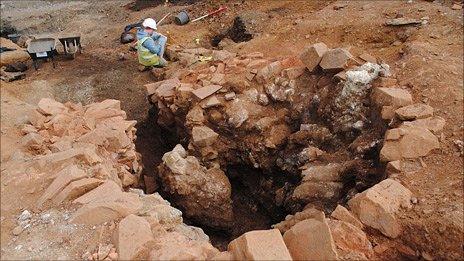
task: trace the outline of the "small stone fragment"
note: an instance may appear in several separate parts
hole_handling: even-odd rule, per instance
[[[321,211],[313,208],[307,208],[300,212],[298,212],[293,215],[287,215],[284,220],[274,225],[273,224],[273,228],[277,228],[282,233],[284,233],[293,227],[293,226],[301,221],[308,219],[315,219],[320,221],[323,222],[325,218],[325,214]]]
[[[346,68],[348,61],[348,60],[352,58],[351,54],[346,50],[341,48],[338,48],[327,51],[322,58],[319,65],[320,65],[323,70],[327,72],[337,72],[341,71]]]
[[[304,73],[305,69],[305,67],[292,67],[290,68],[285,69],[282,71],[283,77],[289,78],[287,79],[291,80],[296,79]]]
[[[363,228],[363,224],[347,209],[341,205],[337,205],[336,209],[331,213],[331,217],[337,219],[341,221],[347,222],[361,229]]]
[[[382,106],[392,106],[396,108],[409,105],[413,103],[412,96],[408,91],[403,89],[397,88],[388,88],[380,87],[373,90],[372,99],[377,105]]]
[[[429,105],[418,103],[410,105],[397,109],[395,112],[399,119],[404,120],[412,120],[426,118],[432,116],[434,111],[433,107],[429,106]]]
[[[18,220],[20,221],[24,221],[29,219],[33,216],[32,215],[28,210],[25,210],[19,215]]]
[[[397,161],[391,161],[387,163],[386,171],[390,174],[397,173],[401,173],[402,169],[402,165],[400,160],[395,160]]]
[[[300,57],[301,61],[305,64],[306,68],[311,72],[313,72],[319,64],[321,61],[324,55],[328,50],[328,47],[323,43],[317,43],[310,46],[306,47]]]
[[[226,101],[230,101],[234,99],[235,99],[236,95],[235,92],[231,92],[226,94],[225,95],[224,97]]]
[[[209,85],[195,90],[191,92],[199,99],[202,100],[209,96],[213,94],[222,88],[222,86],[218,85]]]
[[[366,62],[375,63],[373,64],[377,63],[377,59],[371,55],[367,53],[364,53],[360,55],[359,58],[360,58]]]
[[[17,236],[21,234],[23,231],[23,227],[19,225],[15,227],[12,231],[13,235]]]
[[[203,109],[206,109],[214,107],[220,106],[222,105],[220,101],[215,94],[211,96],[201,102],[200,105]]]
[[[192,138],[194,145],[201,147],[204,147],[212,145],[215,142],[219,135],[207,126],[194,126],[192,130]]]
[[[454,3],[452,7],[451,8],[451,9],[456,10],[461,10],[462,8],[462,6],[460,4]]]

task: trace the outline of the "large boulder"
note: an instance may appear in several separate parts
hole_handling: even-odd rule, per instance
[[[173,151],[165,153],[162,159],[163,163],[158,167],[159,175],[165,190],[172,195],[173,200],[177,204],[184,210],[186,215],[193,218],[199,222],[213,227],[222,228],[226,228],[231,225],[232,219],[231,186],[228,179],[222,170],[215,168],[207,169],[201,165],[197,158],[193,156],[186,156],[186,153],[181,146],[177,146]]]
[[[395,238],[401,234],[401,225],[397,218],[398,213],[402,207],[409,207],[412,194],[411,192],[397,181],[391,179],[387,179],[363,192],[358,194],[347,203],[351,209],[357,216],[362,223],[373,228],[377,229],[382,233],[388,237]]]
[[[232,253],[234,260],[291,260],[292,258],[284,242],[280,233],[276,228],[271,230],[257,230],[248,232],[228,244],[228,251]]]
[[[402,127],[388,130],[385,135],[385,141],[380,153],[380,160],[385,162],[398,160],[406,158],[407,160],[424,156],[434,149],[438,149],[440,145],[437,137],[428,130],[422,127],[408,126],[404,126]]]
[[[338,258],[334,241],[329,227],[326,220],[307,219],[298,223],[285,233],[283,237],[286,244],[294,260],[337,260]]]

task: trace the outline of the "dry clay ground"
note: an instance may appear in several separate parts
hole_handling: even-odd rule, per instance
[[[366,51],[390,64],[394,76],[413,93],[415,101],[429,104],[436,109],[435,114],[446,119],[447,124],[441,138],[441,148],[408,168],[400,178],[403,184],[413,192],[418,201],[413,208],[404,212],[401,217],[406,231],[396,242],[403,247],[385,251],[385,257],[398,249],[404,256],[418,254],[425,258],[446,258],[463,256],[463,156],[462,151],[463,129],[463,10],[451,10],[452,3],[434,3],[426,1],[348,1],[345,7],[335,10],[334,6],[345,1],[319,2],[311,1],[204,1],[188,6],[160,6],[136,12],[123,8],[130,1],[66,1],[2,1],[2,19],[10,20],[19,30],[35,35],[80,34],[83,38],[84,53],[72,61],[61,59],[55,69],[48,63],[42,64],[39,70],[29,69],[26,79],[9,83],[1,82],[1,159],[3,164],[15,151],[19,135],[18,127],[24,122],[24,110],[30,105],[34,105],[43,97],[54,97],[60,101],[71,100],[85,104],[107,98],[119,99],[130,118],[141,122],[145,119],[149,106],[146,100],[143,85],[151,81],[150,74],[138,72],[135,54],[128,53],[128,46],[119,44],[119,36],[123,27],[144,17],[162,17],[167,11],[176,12],[185,8],[194,17],[225,4],[230,10],[220,16],[184,26],[167,23],[159,27],[160,31],[169,36],[169,43],[195,46],[195,39],[199,39],[199,45],[208,46],[210,38],[230,25],[234,17],[239,13],[252,18],[259,33],[250,42],[228,45],[226,49],[240,53],[260,51],[267,57],[281,57],[299,54],[306,44],[323,41],[330,47],[345,46],[354,54]],[[50,222],[38,219],[36,227],[18,237],[11,235],[16,223],[17,216],[33,202],[32,195],[4,195],[6,184],[2,184],[1,221],[1,253],[3,259],[32,258],[78,258],[87,247],[95,246],[102,228],[73,228],[65,225],[67,212],[52,210],[56,229],[45,235],[41,231]],[[154,165],[165,150],[159,137],[146,137],[139,132],[138,150],[145,156],[144,165]],[[386,20],[399,16],[426,20],[427,24],[419,26],[389,27],[384,25]],[[385,238],[375,235],[370,239],[375,243],[384,243]],[[117,57],[123,51],[129,58],[121,62]],[[141,144],[142,140],[151,144]]]

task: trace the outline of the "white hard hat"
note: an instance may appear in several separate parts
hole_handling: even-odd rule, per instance
[[[142,24],[144,26],[142,27],[147,27],[151,28],[155,30],[157,30],[157,24],[155,20],[151,18],[148,18],[144,20]]]

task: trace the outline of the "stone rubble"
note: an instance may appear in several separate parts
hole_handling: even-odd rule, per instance
[[[440,144],[437,135],[439,136],[447,122],[441,117],[437,116],[433,116],[434,110],[431,106],[419,103],[413,103],[412,95],[407,90],[394,87],[376,87],[372,93],[371,98],[374,103],[381,111],[381,118],[390,122],[390,126],[398,126],[386,131],[383,146],[380,152],[380,160],[387,163],[387,172],[391,174],[394,173],[401,173],[401,165],[404,160],[418,159],[429,154],[433,150],[440,148]],[[397,82],[392,82],[394,86]],[[384,82],[390,82],[385,79]]]
[[[262,204],[281,206],[296,214],[273,226],[293,239],[302,236],[296,231],[289,233],[297,224],[307,220],[316,220],[300,228],[326,231],[324,247],[317,253],[305,253],[309,256],[349,259],[372,259],[372,247],[362,231],[366,226],[372,227],[391,237],[397,237],[401,231],[395,218],[399,208],[384,209],[376,205],[377,219],[390,222],[386,229],[365,216],[363,202],[369,202],[372,191],[385,196],[383,205],[396,206],[397,197],[410,197],[410,192],[402,193],[378,187],[391,181],[385,181],[359,194],[349,201],[350,211],[338,204],[350,198],[344,193],[362,192],[347,186],[346,180],[354,179],[367,188],[382,180],[381,176],[374,182],[363,179],[363,174],[374,161],[362,160],[364,154],[374,149],[380,151],[380,160],[387,165],[387,173],[392,173],[392,165],[399,174],[402,160],[423,157],[440,146],[434,134],[440,133],[445,123],[443,119],[432,115],[430,108],[415,104],[408,90],[399,87],[396,79],[391,76],[388,65],[377,63],[381,60],[363,52],[358,59],[342,47],[331,49],[321,42],[306,47],[300,56],[281,59],[267,59],[261,54],[240,55],[223,53],[219,59],[197,64],[192,68],[167,76],[171,81],[180,82],[180,86],[189,85],[188,89],[177,86],[167,100],[154,90],[147,90],[147,95],[159,111],[158,121],[176,130],[189,145],[180,154],[174,150],[166,154],[158,170],[164,187],[184,210],[186,215],[208,226],[225,229],[234,224],[229,180],[224,174],[229,165],[243,165],[269,172],[280,171],[294,177],[302,177],[297,184],[276,185],[269,181],[266,186],[256,187],[253,196],[269,193],[274,197],[263,199]],[[197,49],[174,50],[181,61],[194,58],[185,54],[208,55],[209,50]],[[372,131],[372,118],[377,118],[390,128],[384,135],[383,130]],[[329,159],[335,148],[349,148],[348,152],[339,149],[340,154],[349,153],[349,158]],[[216,174],[209,177],[213,188],[204,190],[204,176],[213,169]],[[233,259],[233,253],[223,251],[216,259]],[[334,209],[329,223],[317,208],[329,213]],[[356,238],[360,245],[347,245],[345,238]],[[290,253],[301,246],[287,244]],[[329,227],[335,231],[337,240],[330,239],[331,233]],[[266,184],[264,177],[257,177],[261,184]],[[293,126],[290,122],[299,121],[298,126]],[[265,200],[275,200],[271,204]]]
[[[39,102],[39,108],[28,117],[29,123],[22,128],[25,136],[35,134],[41,137],[35,142],[21,142],[23,152],[29,159],[24,167],[36,172],[37,180],[44,188],[36,204],[37,210],[71,205],[78,210],[70,214],[69,224],[81,224],[90,227],[115,222],[117,226],[111,244],[97,246],[95,251],[88,251],[81,256],[86,260],[125,260],[140,259],[165,260],[165,258],[182,258],[205,259],[214,257],[219,251],[210,244],[209,239],[202,229],[185,225],[182,218],[182,212],[172,206],[157,193],[148,195],[137,189],[126,189],[139,183],[141,167],[139,154],[135,150],[135,121],[125,120],[125,112],[120,109],[120,102],[115,100],[107,100],[85,106],[71,103],[63,104],[51,99],[44,99]],[[31,213],[26,209],[18,218],[18,222],[28,223],[17,226],[12,232],[17,237],[30,225]],[[174,150],[185,157],[187,153],[177,146]],[[221,175],[213,169],[208,171],[207,175]],[[44,214],[41,219],[46,220],[51,219]],[[37,175],[46,170],[47,175]],[[172,249],[177,249],[178,253],[177,257]],[[53,220],[42,222],[53,224]],[[166,96],[166,91],[158,93]],[[174,238],[176,245],[171,244]]]
[[[373,173],[377,183],[384,176],[372,167],[373,161],[363,157],[373,149],[380,151],[380,162],[385,163],[387,175],[402,173],[403,160],[421,158],[440,146],[437,135],[444,129],[445,119],[433,115],[433,108],[427,105],[414,103],[410,93],[389,80],[389,67],[365,52],[359,58],[367,62],[355,67],[353,55],[343,48],[330,49],[323,43],[316,43],[306,48],[300,56],[274,60],[265,59],[261,52],[245,55],[201,48],[177,50],[169,49],[168,54],[191,68],[165,75],[168,79],[145,85],[150,102],[158,108],[158,124],[177,131],[185,147],[179,144],[163,156],[157,171],[163,190],[182,211],[173,207],[157,193],[146,195],[142,190],[128,189],[142,183],[140,156],[135,150],[135,121],[128,121],[117,100],[108,100],[87,105],[58,102],[52,99],[42,99],[21,130],[22,153],[30,158],[25,165],[36,174],[46,169],[54,170],[38,178],[43,187],[36,205],[37,209],[71,205],[77,208],[70,216],[69,223],[91,226],[112,222],[116,224],[112,244],[100,245],[97,251],[84,253],[83,258],[90,260],[140,259],[161,260],[195,259],[208,260],[364,260],[375,258],[374,248],[363,230],[367,227],[375,229],[390,238],[398,238],[403,231],[399,218],[400,210],[410,208],[412,193],[396,180],[388,178],[375,185],[362,174]],[[196,222],[216,229],[229,230],[234,224],[234,204],[227,168],[234,165],[243,165],[269,173],[276,173],[299,182],[276,182],[263,176],[257,176],[251,194],[272,213],[276,205],[292,213],[268,230],[249,231],[230,242],[226,251],[222,252],[212,246],[203,229],[183,224],[183,215]],[[371,129],[375,124],[372,119],[378,117],[389,129],[385,132]],[[32,215],[26,210],[19,217],[19,222],[26,222]],[[23,232],[24,226],[17,226],[12,232],[16,237]],[[212,56],[212,61],[202,62],[200,56]],[[246,177],[250,173],[238,173],[239,177]],[[348,209],[339,204],[347,201]],[[324,215],[331,212],[329,219]]]

